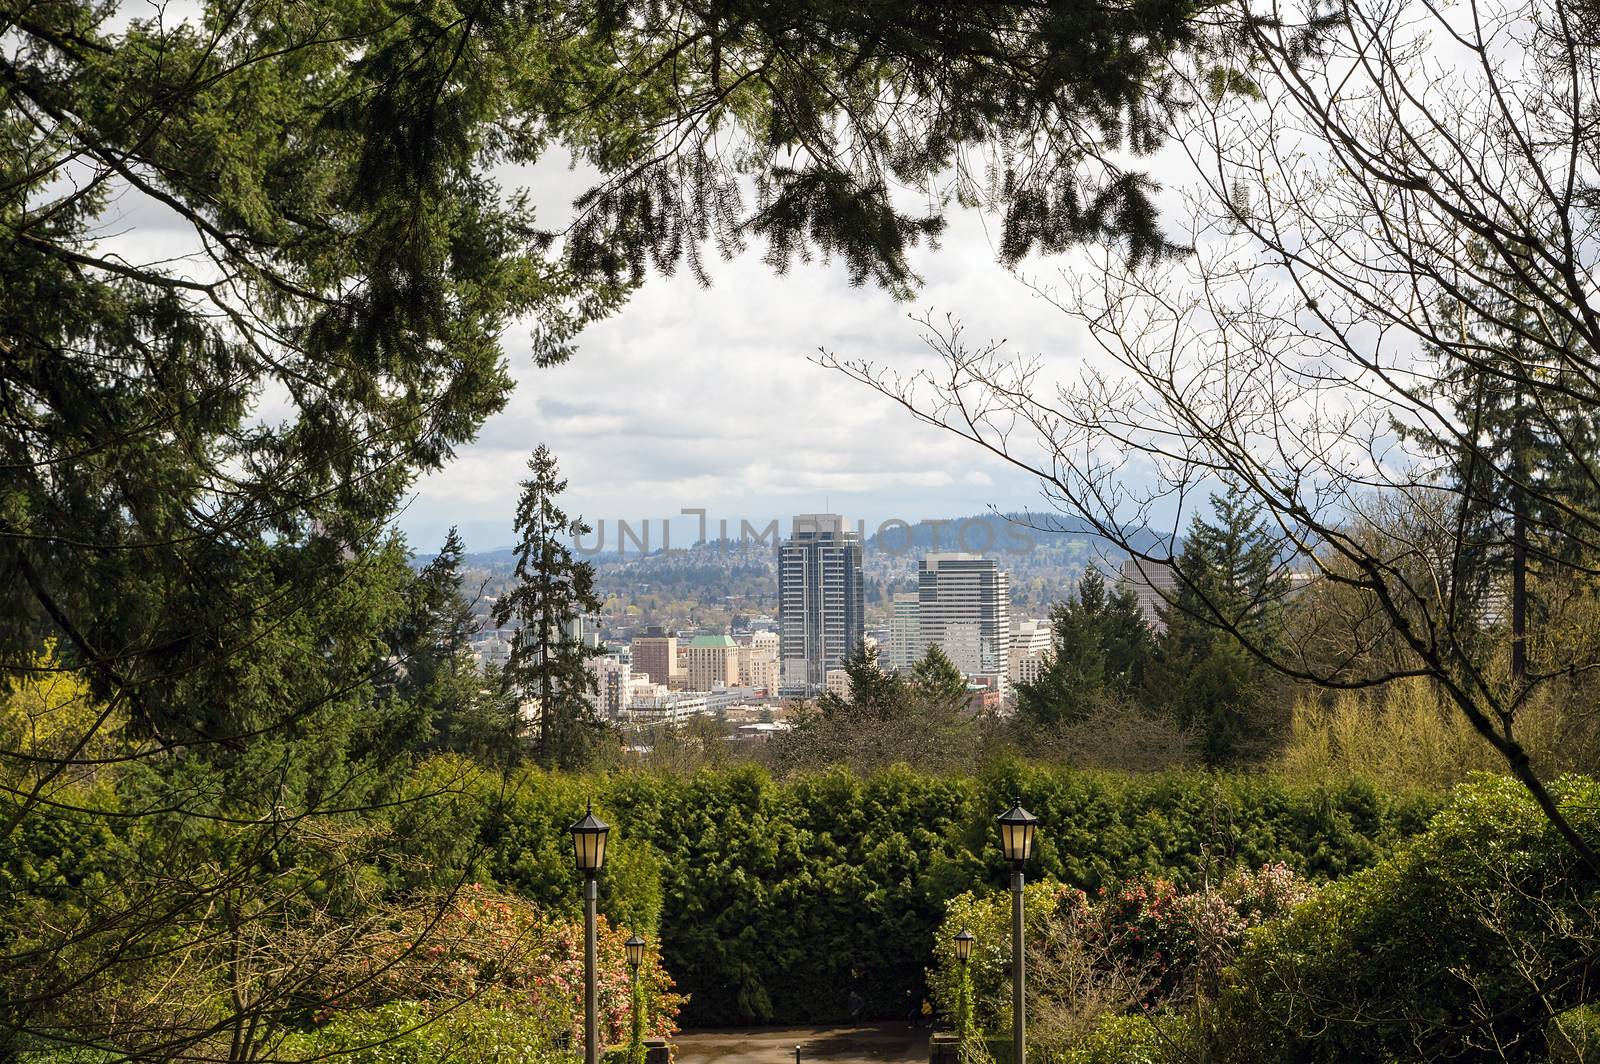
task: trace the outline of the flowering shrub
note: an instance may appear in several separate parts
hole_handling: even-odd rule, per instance
[[[1043,1051],[1079,1045],[1111,1017],[1128,1012],[1145,1013],[1213,991],[1223,967],[1238,953],[1250,928],[1281,918],[1316,890],[1281,862],[1256,870],[1238,869],[1213,888],[1181,893],[1164,877],[1130,882],[1090,897],[1076,889],[1043,882],[1028,886],[1026,935],[1029,954],[1029,1007],[1035,1038]],[[939,1007],[952,1016],[960,993],[962,974],[954,956],[954,934],[967,927],[975,938],[969,970],[979,1023],[996,1030],[1009,1026],[1010,976],[1010,894],[998,891],[983,895],[965,894],[953,900],[935,942],[936,969],[930,979]]]
[[[470,885],[443,902],[417,901],[392,913],[371,935],[366,946],[339,975],[347,984],[363,987],[359,997],[339,1003],[350,1009],[399,1000],[436,1006],[490,996],[521,1013],[552,1041],[582,1042],[584,973],[582,924],[550,916],[527,900]],[[611,927],[602,915],[598,924],[597,982],[600,1036],[608,1045],[628,1040],[633,1015],[631,974],[623,946],[629,932]],[[644,1037],[669,1036],[682,1000],[661,964],[658,949],[650,947],[639,970],[639,999],[645,1004]],[[316,1018],[327,1021],[333,1012],[327,1009]]]
[[[1281,917],[1314,893],[1316,889],[1281,862],[1253,871],[1241,868],[1227,875],[1218,887],[1180,894],[1164,878],[1125,885],[1104,898],[1107,932],[1122,944],[1128,957],[1146,964],[1153,983],[1151,1000],[1162,1000],[1181,992],[1213,989],[1219,973],[1242,945],[1248,929]]]

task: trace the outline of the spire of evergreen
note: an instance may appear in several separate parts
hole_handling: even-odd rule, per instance
[[[589,697],[597,692],[597,682],[585,662],[599,652],[577,638],[573,628],[584,615],[597,612],[602,604],[593,592],[594,570],[590,563],[576,561],[565,539],[592,531],[579,519],[569,519],[556,500],[568,485],[559,475],[556,457],[542,443],[532,454],[515,521],[517,531],[515,585],[495,603],[493,618],[499,628],[515,622],[519,630],[501,680],[506,691],[530,703],[536,722],[534,746],[541,764],[571,766],[584,762],[594,733],[600,726]]]

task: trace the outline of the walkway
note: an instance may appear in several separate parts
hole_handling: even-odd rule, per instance
[[[796,1045],[800,1046],[800,1063],[823,1062],[830,1064],[879,1064],[917,1061],[923,1064],[928,1060],[929,1029],[908,1029],[903,1022],[826,1028],[777,1028],[765,1027],[688,1030],[672,1039],[677,1048],[675,1064],[794,1064]]]

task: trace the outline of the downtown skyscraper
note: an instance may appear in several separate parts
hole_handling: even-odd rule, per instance
[[[782,690],[786,694],[813,694],[825,685],[827,668],[838,666],[864,636],[864,610],[863,547],[859,533],[847,530],[841,516],[834,514],[807,514],[794,517],[791,536],[780,545],[778,564]]]
[[[1008,574],[994,560],[967,553],[930,553],[923,558],[919,567],[917,615],[918,634],[921,648],[936,643],[961,671],[970,676],[995,676],[1002,684],[1008,669],[1011,638]]]

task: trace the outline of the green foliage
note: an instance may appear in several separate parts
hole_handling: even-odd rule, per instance
[[[1012,899],[1010,891],[969,891],[949,900],[944,920],[936,927],[931,959],[929,988],[940,1015],[958,1016],[964,995],[970,1004],[972,1030],[1000,1033],[1011,1029],[1011,969]],[[1036,943],[1044,936],[1047,925],[1067,893],[1058,882],[1039,881],[1027,883],[1024,888],[1025,940]],[[971,958],[964,966],[956,957],[954,939],[964,929],[974,936]]]
[[[592,530],[580,520],[569,519],[556,501],[568,483],[560,477],[555,456],[541,443],[527,463],[531,476],[522,482],[522,492],[514,523],[517,532],[515,582],[494,604],[493,620],[502,629],[514,621],[518,632],[501,679],[507,695],[531,703],[538,718],[534,747],[540,764],[573,767],[588,763],[603,723],[595,715],[591,697],[597,690],[595,676],[585,663],[600,652],[577,638],[569,627],[602,607],[593,590],[594,566],[575,559],[568,541]]]
[[[1518,1060],[1542,1053],[1547,1009],[1583,1004],[1586,962],[1595,946],[1600,896],[1571,851],[1516,781],[1489,777],[1461,787],[1422,834],[1376,865],[1326,888],[1284,921],[1269,925],[1252,938],[1224,981],[1213,1036],[1216,1059],[1245,1062],[1381,1061],[1470,1055],[1483,1045],[1498,1045]],[[1552,792],[1576,828],[1591,838],[1600,827],[1600,783],[1569,776],[1552,784]]]
[[[1081,1044],[1067,1051],[1060,1064],[1182,1064],[1197,1059],[1193,1051],[1193,1038],[1185,1018],[1169,1013],[1153,1015],[1106,1015]]]
[[[848,713],[854,717],[890,721],[905,716],[912,708],[912,692],[907,690],[898,674],[884,672],[879,664],[877,650],[862,639],[841,665],[848,675],[850,687],[847,699],[830,692],[818,699],[818,710],[826,716],[834,717]]]
[[[1175,566],[1179,576],[1175,599],[1160,611],[1165,628],[1159,640],[1156,665],[1149,670],[1146,697],[1151,706],[1168,708],[1180,725],[1196,733],[1207,764],[1225,766],[1258,757],[1269,749],[1287,718],[1267,695],[1265,668],[1247,646],[1262,654],[1276,649],[1284,636],[1283,608],[1289,584],[1278,558],[1279,544],[1262,523],[1262,506],[1240,488],[1212,497],[1213,519],[1194,516]]]
[[[1600,1009],[1593,1006],[1583,1006],[1564,1011],[1553,1018],[1548,1025],[1546,1035],[1549,1046],[1551,1064],[1591,1064],[1600,1059]]]
[[[937,643],[930,643],[923,655],[912,667],[912,682],[919,694],[930,703],[947,710],[964,707],[967,699],[967,689],[966,678]]]
[[[436,1009],[423,1002],[399,1002],[342,1015],[315,1031],[289,1037],[277,1055],[281,1060],[328,1058],[360,1064],[488,1064],[568,1062],[573,1058],[538,1019],[491,994],[482,999],[448,1009]]]
[[[482,821],[456,824],[450,836],[483,832],[496,882],[551,906],[574,905],[579,891],[566,829],[591,793],[603,818],[616,826],[611,858],[624,868],[629,850],[646,845],[659,861],[662,956],[689,999],[683,1014],[690,1025],[756,1022],[825,1022],[847,1018],[849,989],[859,988],[869,1016],[903,1016],[906,990],[921,994],[931,949],[952,897],[1006,881],[991,819],[1019,792],[1043,822],[1032,874],[1090,890],[1134,877],[1166,875],[1188,888],[1221,865],[1258,866],[1280,860],[1303,875],[1326,879],[1368,866],[1399,838],[1419,829],[1432,808],[1426,799],[1395,798],[1361,783],[1304,787],[1266,778],[1183,774],[1131,777],[1012,765],[979,778],[923,775],[896,768],[862,778],[837,770],[777,782],[749,766],[681,778],[634,773],[583,778],[526,771],[516,778],[505,804]],[[605,906],[620,904],[607,872],[602,878]]]
[[[1081,722],[1109,698],[1125,699],[1140,692],[1155,650],[1154,639],[1132,592],[1125,588],[1109,591],[1098,569],[1087,568],[1070,600],[1051,608],[1052,640],[1049,663],[1037,681],[1018,685],[1017,713],[1022,720],[1039,729]]]

